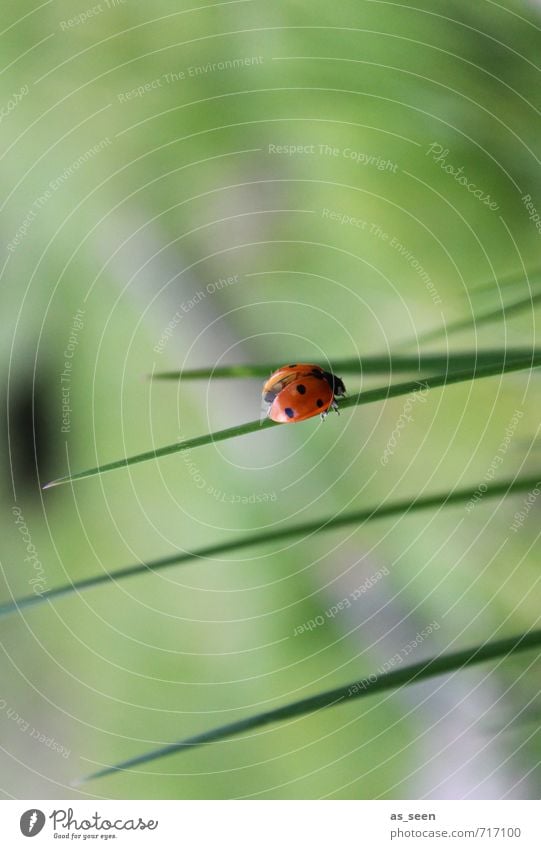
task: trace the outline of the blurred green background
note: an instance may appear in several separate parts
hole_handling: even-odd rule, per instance
[[[387,466],[379,461],[406,403],[403,398],[222,443],[42,493],[38,485],[61,474],[255,418],[259,415],[260,380],[151,383],[152,370],[304,360],[318,362],[392,351],[453,351],[536,344],[535,308],[422,345],[417,336],[529,294],[530,279],[499,286],[504,277],[538,267],[541,238],[526,202],[540,210],[541,4],[421,0],[414,7],[376,0],[195,3],[102,1],[94,6],[53,0],[44,4],[10,3],[4,8],[0,105],[3,255],[0,286],[4,446],[1,522],[3,600],[29,593],[39,560],[44,588],[238,535],[393,499],[482,482],[518,409],[522,413],[496,478],[540,469],[538,376],[521,373],[435,390],[413,412]],[[532,654],[278,725],[76,789],[69,783],[94,769],[197,732],[361,677],[379,669],[432,622],[438,624],[407,661],[529,629],[539,618],[539,503],[534,503],[518,533],[508,530],[524,499],[520,496],[372,524],[219,558],[90,590],[1,620],[0,730],[3,798],[540,798],[539,663]],[[376,575],[372,587],[336,616],[328,611]],[[349,391],[379,385],[388,378],[364,376],[347,380]],[[443,167],[449,165],[479,190],[478,197]],[[323,625],[297,632],[315,616]],[[25,562],[29,538],[36,558]]]

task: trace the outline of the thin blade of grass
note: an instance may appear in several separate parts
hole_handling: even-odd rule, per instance
[[[167,455],[240,436],[260,430],[275,426],[276,423],[267,419],[262,421],[258,420],[200,436],[128,457],[57,479],[46,484],[41,488],[45,490],[59,485],[85,478],[106,473],[121,468],[154,459],[158,459]]]
[[[541,275],[541,268],[538,267],[533,269],[525,271],[512,272],[498,279],[492,280],[473,287],[469,291],[469,295],[475,295],[479,293],[496,292],[512,288],[521,283],[526,289],[534,280],[538,280]]]
[[[145,573],[155,573],[166,568],[227,553],[245,548],[297,537],[309,537],[314,534],[377,519],[438,507],[445,507],[469,501],[479,489],[475,486],[454,491],[392,502],[296,525],[290,525],[267,532],[260,532],[198,549],[191,552],[181,552],[145,563],[139,563],[60,586],[36,595],[25,596],[0,606],[0,617],[22,609],[106,583]],[[541,485],[541,469],[537,476],[506,480],[488,485],[482,497],[488,499],[531,490]]]
[[[467,381],[504,374],[541,365],[541,352],[533,350],[525,355],[518,356],[509,361],[484,364],[470,369],[448,372],[398,384],[381,387],[355,394],[340,400],[340,410],[371,403],[407,394]],[[106,473],[122,468],[187,450],[274,427],[277,424],[268,419],[262,421],[258,419],[247,423],[175,443],[58,478],[44,485],[43,490],[64,484]]]
[[[328,708],[340,706],[352,700],[423,681],[436,676],[463,670],[473,665],[510,656],[517,653],[541,647],[541,628],[524,634],[482,644],[464,650],[437,656],[390,672],[370,676],[331,690],[209,730],[205,732],[153,750],[111,766],[107,766],[81,779],[79,783],[84,783],[144,764],[179,752],[193,749],[209,743],[224,740],[270,724],[307,715]]]
[[[490,349],[444,354],[395,355],[364,356],[360,359],[340,359],[333,362],[329,369],[339,376],[354,374],[376,374],[398,372],[413,372],[448,371],[498,363],[502,365],[510,360],[527,357],[532,354],[532,349],[516,348],[514,349]],[[156,372],[150,376],[152,380],[165,380],[169,381],[235,378],[266,378],[276,369],[276,363],[275,364],[236,365],[174,371]]]
[[[511,315],[515,315],[533,306],[541,301],[541,292],[536,292],[516,300],[507,305],[482,312],[474,316],[448,323],[441,327],[419,334],[416,338],[399,344],[402,346],[423,343],[446,337],[456,332],[492,322],[500,318],[506,318]]]

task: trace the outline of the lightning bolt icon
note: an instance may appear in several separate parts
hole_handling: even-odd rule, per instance
[[[29,821],[29,825],[28,829],[29,833],[32,831],[37,820],[37,815],[36,811],[32,811]]]

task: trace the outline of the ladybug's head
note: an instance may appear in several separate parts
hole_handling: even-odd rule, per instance
[[[346,388],[342,380],[337,376],[329,372],[324,372],[323,374],[325,379],[328,383],[332,390],[335,397],[345,396],[346,392]]]
[[[333,375],[333,391],[334,395],[338,397],[346,395],[346,388],[342,380],[338,376]]]

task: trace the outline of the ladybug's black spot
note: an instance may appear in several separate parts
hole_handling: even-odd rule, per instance
[[[302,395],[304,395],[306,392],[306,388],[303,384],[299,384],[296,388],[298,393]]]
[[[318,399],[316,403],[317,407],[320,408],[323,406],[324,406],[324,404],[323,400],[319,399]]]
[[[298,365],[296,363],[294,364],[290,364],[286,367],[289,368],[294,368]]]
[[[285,413],[288,418],[293,418],[295,414],[293,409],[289,407],[286,407],[284,410]]]

